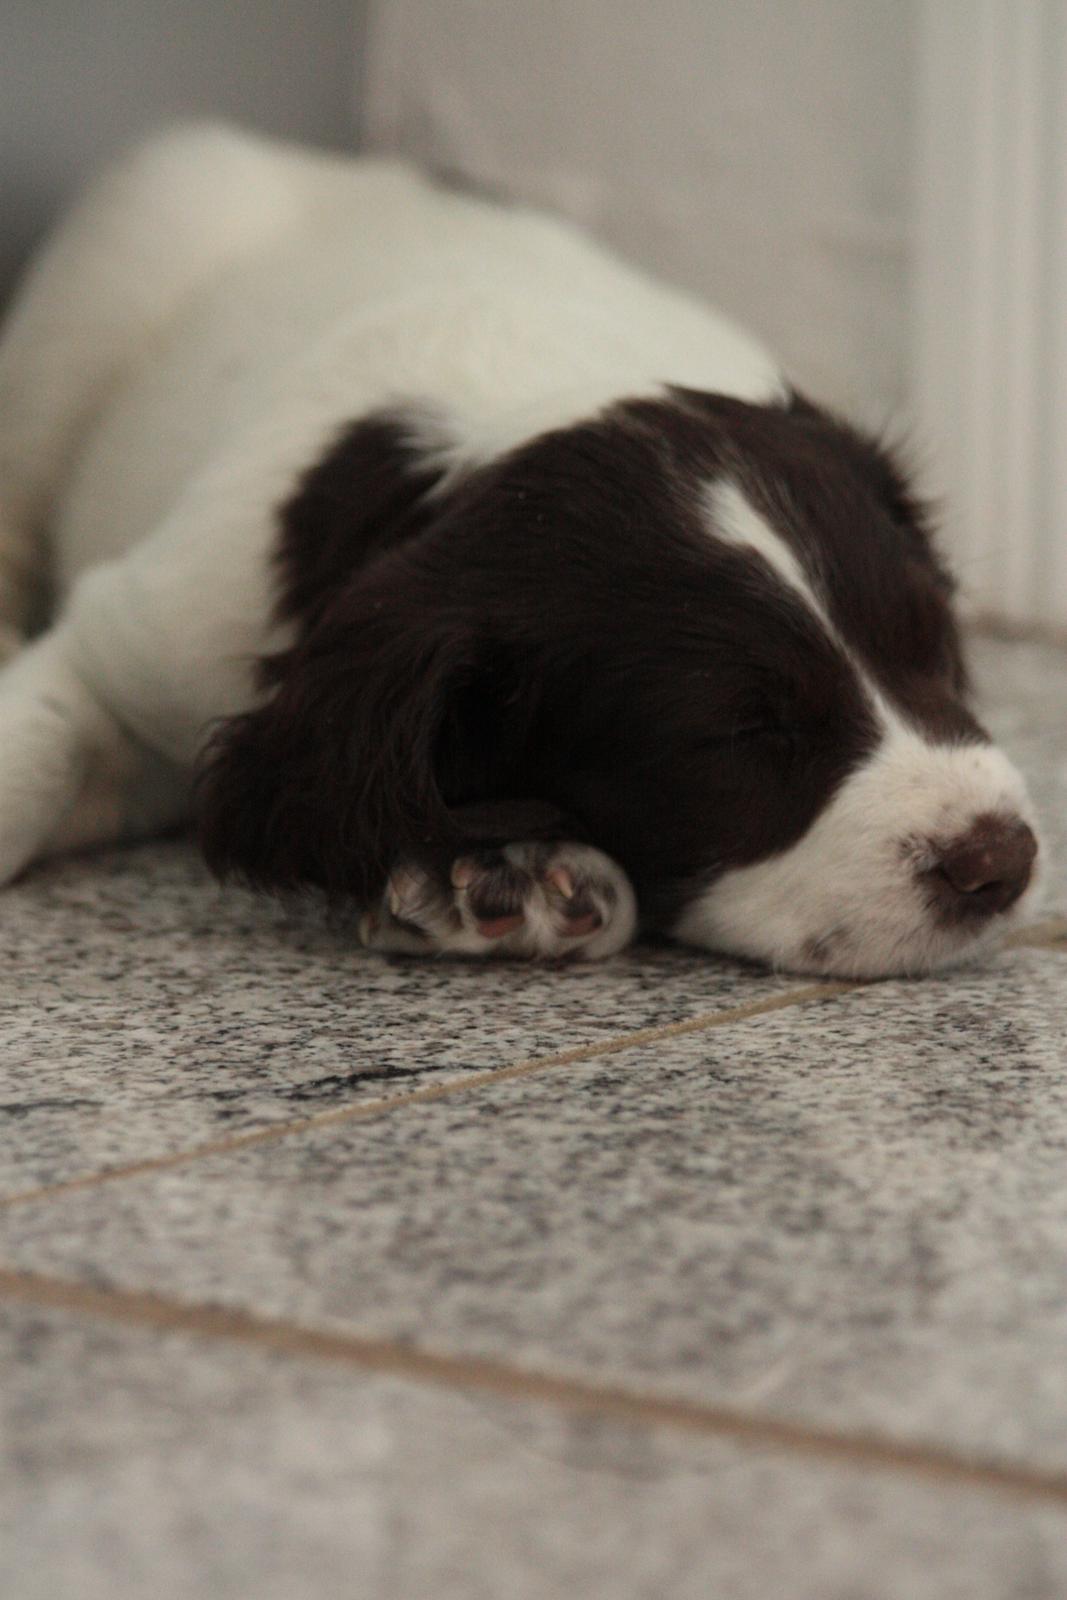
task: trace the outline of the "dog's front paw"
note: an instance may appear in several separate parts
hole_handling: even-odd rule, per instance
[[[380,905],[360,920],[360,939],[370,948],[389,952],[540,958],[570,956],[593,961],[615,953],[631,941],[637,928],[637,905],[628,877],[614,861],[592,846],[574,843],[519,843],[492,850],[474,851],[456,858],[447,872],[411,863],[400,864],[391,875]]]

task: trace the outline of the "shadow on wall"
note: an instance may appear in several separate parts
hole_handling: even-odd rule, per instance
[[[55,214],[92,167],[153,126],[185,116],[222,115],[266,130],[332,145],[351,145],[355,138],[357,65],[364,10],[361,0],[316,0],[314,5],[288,6],[277,0],[241,0],[232,5],[206,0],[3,0],[0,4],[0,149],[3,226],[0,230],[0,300],[5,298],[22,263]]]

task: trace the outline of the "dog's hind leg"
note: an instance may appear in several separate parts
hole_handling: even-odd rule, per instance
[[[58,627],[30,644],[0,674],[0,884],[8,882],[35,860],[59,852],[155,832],[183,816],[186,801],[185,784],[168,764],[144,749],[119,723],[71,662],[65,629]]]
[[[192,124],[155,137],[97,179],[32,264],[14,300],[0,339],[0,660],[11,654],[34,619],[47,583],[46,529],[83,440],[117,385],[133,372],[189,298],[231,263],[288,225],[300,190],[272,147],[222,126]]]

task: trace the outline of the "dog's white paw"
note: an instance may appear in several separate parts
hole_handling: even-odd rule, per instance
[[[627,876],[617,864],[595,847],[576,843],[518,843],[498,849],[474,851],[456,858],[446,873],[415,864],[400,864],[391,874],[380,905],[360,920],[360,938],[368,948],[388,952],[536,958],[574,957],[590,961],[614,954],[632,940],[637,928],[637,903]]]

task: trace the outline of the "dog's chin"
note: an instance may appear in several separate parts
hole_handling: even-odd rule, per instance
[[[829,921],[822,929],[798,937],[795,930],[764,928],[746,938],[735,929],[715,928],[710,919],[684,919],[676,934],[683,942],[742,959],[780,972],[820,978],[865,982],[905,977],[919,978],[987,961],[1034,911],[1040,896],[1040,884],[1033,884],[1012,908],[990,919],[945,926],[923,908],[894,920],[871,918],[869,923],[853,914],[849,920]]]
[[[979,933],[965,930],[948,933],[940,929],[919,929],[895,940],[843,941],[825,955],[805,949],[795,953],[778,954],[768,963],[779,971],[823,978],[867,982],[899,978],[921,978],[986,960],[1000,947],[1004,937],[1016,923],[1016,918],[1006,917],[999,920],[995,928],[985,926]]]

